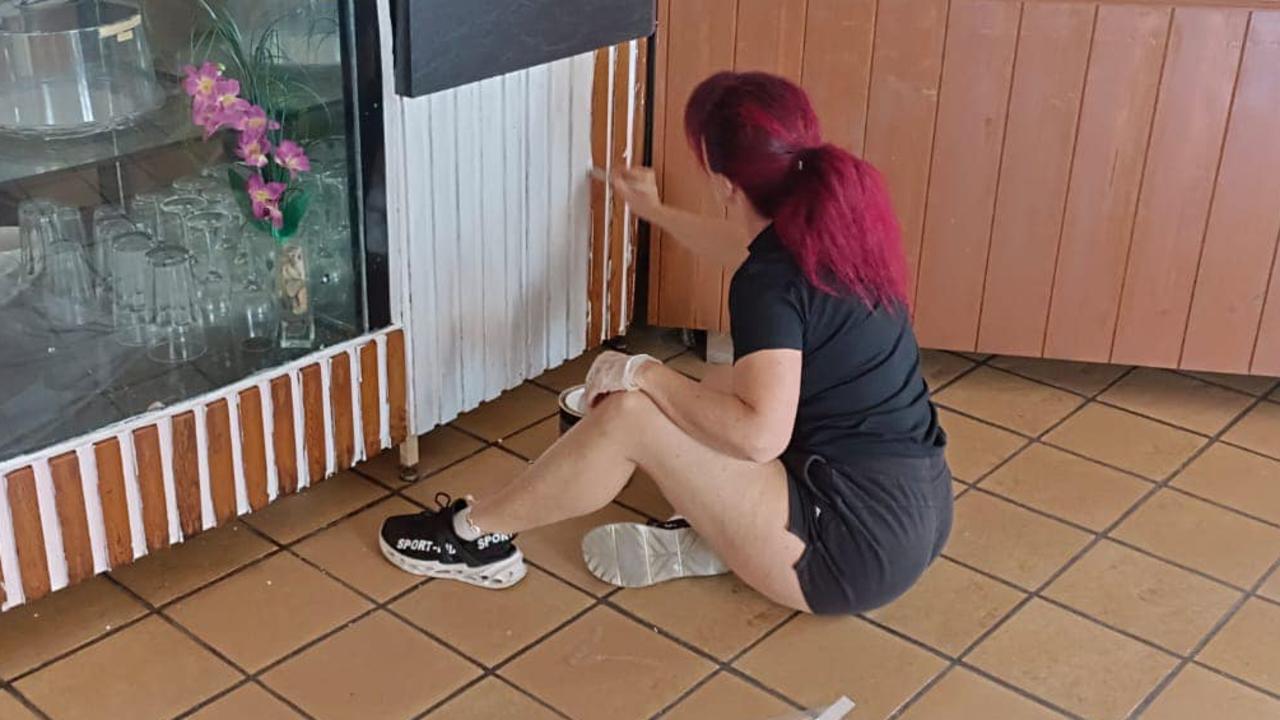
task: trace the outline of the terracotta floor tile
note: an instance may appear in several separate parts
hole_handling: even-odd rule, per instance
[[[1143,715],[1144,720],[1203,720],[1207,718],[1229,718],[1233,720],[1273,720],[1280,717],[1280,702],[1254,690],[1196,665],[1188,665],[1155,700]]]
[[[38,716],[31,711],[11,694],[0,690],[0,720],[38,720]]]
[[[1066,717],[1057,712],[1034,702],[965,668],[958,667],[953,669],[915,703],[901,716],[901,720],[960,720],[964,719],[1035,720],[1053,720]]]
[[[1046,437],[1047,442],[1155,480],[1163,479],[1178,468],[1207,441],[1197,435],[1161,424],[1125,411],[1098,404],[1091,404],[1072,417]]]
[[[926,381],[931,390],[937,390],[957,377],[975,365],[972,361],[949,352],[932,350],[921,350],[921,368]]]
[[[719,672],[706,683],[700,687],[662,716],[664,720],[766,720],[794,715],[796,710],[777,698],[733,675],[725,672]]]
[[[775,604],[747,586],[732,574],[713,578],[691,579],[666,583],[649,588],[624,590],[612,599],[621,607],[722,660],[728,660],[789,617],[792,612]]]
[[[1274,523],[1280,523],[1280,460],[1274,460],[1228,445],[1219,443],[1212,446],[1196,459],[1173,480],[1171,484],[1193,494],[1228,506]],[[1280,433],[1280,425],[1275,432]]]
[[[666,520],[674,514],[674,510],[651,477],[639,469],[616,499],[619,503],[658,520]]]
[[[379,611],[354,623],[268,672],[261,680],[319,720],[367,720],[371,718],[410,718],[425,710],[480,674],[479,669],[443,646],[385,612]]]
[[[1107,720],[1125,718],[1176,664],[1175,658],[1042,601],[1033,600],[977,647],[967,660],[973,665],[1058,706],[1086,717]]]
[[[770,636],[735,664],[738,668],[807,707],[819,707],[845,695],[856,701],[857,706],[849,720],[879,719],[891,714],[945,667],[942,659],[859,618],[827,618],[800,616]]]
[[[492,441],[507,437],[529,426],[558,412],[558,398],[557,394],[527,383],[505,393],[495,400],[484,404],[454,421],[454,425],[473,434]]]
[[[1272,572],[1271,576],[1259,589],[1259,594],[1280,603],[1280,569]]]
[[[696,380],[701,380],[706,376],[709,371],[711,366],[707,363],[695,352],[690,351],[667,361],[667,365],[671,368]]]
[[[345,582],[379,601],[384,601],[420,582],[421,578],[404,572],[388,562],[382,554],[379,545],[379,529],[388,516],[421,512],[420,508],[398,497],[391,497],[300,542],[294,549],[296,553],[319,566],[328,574]]]
[[[598,580],[587,570],[582,557],[581,542],[586,532],[601,525],[619,522],[645,522],[645,518],[614,504],[610,504],[606,508],[591,515],[558,523],[521,534],[516,542],[528,560],[598,597],[615,588]]]
[[[543,421],[532,427],[505,440],[501,444],[509,450],[530,461],[536,460],[560,438],[559,415]]]
[[[512,454],[496,448],[490,448],[457,464],[438,474],[418,481],[404,491],[405,495],[434,509],[436,505],[436,495],[442,492],[456,499],[471,495],[480,497],[497,490],[516,478],[528,467],[528,463]]]
[[[1142,505],[1112,533],[1113,537],[1143,548],[1157,555],[1242,587],[1255,583],[1280,555],[1280,530],[1172,490],[1162,490]]]
[[[316,484],[295,495],[281,498],[261,511],[245,516],[245,522],[281,543],[290,543],[386,495],[386,489],[352,472],[345,472]]]
[[[957,381],[935,396],[935,400],[940,404],[1026,434],[1035,435],[1044,432],[1082,404],[1084,400],[1073,394],[996,369],[983,366]]]
[[[1280,693],[1280,605],[1257,599],[1249,599],[1208,644],[1197,658],[1200,662],[1228,673],[1275,693]]]
[[[957,479],[967,482],[976,481],[1012,455],[1028,441],[1014,434],[939,408],[940,423],[948,435],[946,457],[953,474]]]
[[[1036,444],[1018,455],[982,482],[982,488],[1095,531],[1101,531],[1116,520],[1152,487],[1149,483],[1111,468],[1086,460],[1049,446]]]
[[[647,718],[673,701],[714,669],[712,664],[610,609],[597,608],[511,663],[500,672],[503,676],[574,718],[620,720]]]
[[[626,350],[629,354],[648,354],[664,361],[689,350],[681,339],[681,332],[677,330],[647,327],[645,328],[633,328],[625,338]]]
[[[190,716],[190,720],[301,720],[302,716],[280,700],[255,683],[248,683],[217,700]]]
[[[497,720],[507,718],[514,720],[556,720],[559,716],[500,679],[490,677],[477,684],[426,716],[426,720]]]
[[[166,550],[145,556],[132,564],[112,571],[111,575],[118,581],[153,604],[160,605],[223,576],[264,555],[276,547],[241,522],[236,522],[204,532]]]
[[[419,473],[423,476],[431,475],[454,463],[475,453],[484,447],[484,443],[467,434],[448,426],[441,426],[419,437]],[[404,484],[399,475],[399,456],[397,448],[382,453],[372,460],[362,465],[359,469],[392,488],[400,487]]]
[[[368,607],[369,603],[336,582],[289,554],[279,554],[246,569],[174,604],[165,612],[242,667],[255,671],[355,616]]]
[[[954,524],[950,539],[944,551],[946,555],[983,570],[1028,589],[1034,589],[1045,582],[1091,540],[1088,534],[1057,521],[1041,516],[1002,500],[980,492],[969,492],[956,501]]]
[[[1229,387],[1254,396],[1265,396],[1275,387],[1280,380],[1272,377],[1238,375],[1208,372],[1198,372],[1193,371],[1185,373],[1206,381]]]
[[[1225,434],[1224,439],[1230,442],[1276,458],[1280,459],[1280,403],[1267,401],[1261,403]]]
[[[941,557],[905,595],[886,606],[867,614],[871,618],[949,655],[956,656],[1014,607],[1025,594]]]
[[[1252,402],[1250,396],[1171,371],[1144,368],[1138,368],[1099,397],[1103,401],[1207,435],[1216,434]]]
[[[1092,549],[1044,591],[1044,597],[1059,601],[1111,626],[1121,629],[1180,654],[1187,654],[1210,631],[1240,597],[1240,592],[1111,542],[1104,541]]]
[[[0,678],[12,678],[77,647],[124,623],[147,613],[146,608],[105,578],[98,577],[56,592],[29,604],[18,606],[0,614]]]
[[[1089,396],[1099,393],[1131,368],[1123,366],[1032,358],[1001,357],[990,361],[992,366],[1007,370],[1064,389]]]
[[[493,666],[545,635],[592,603],[591,597],[536,568],[529,568],[528,575],[515,587],[499,592],[479,588],[459,582],[437,581],[430,582],[394,603],[391,608],[410,621],[483,664]]]
[[[536,379],[536,383],[560,392],[585,383],[587,374],[595,360],[600,354],[600,350],[593,350],[554,369],[548,371]]]
[[[60,720],[97,720],[103,718],[169,718],[197,704],[240,679],[239,673],[160,618],[150,617],[25,678],[17,683],[18,690],[49,715]]]

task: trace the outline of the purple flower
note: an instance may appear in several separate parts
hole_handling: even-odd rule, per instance
[[[274,182],[266,183],[259,174],[254,174],[248,179],[247,188],[254,217],[260,220],[270,220],[274,228],[279,229],[283,226],[283,216],[279,207],[279,201],[286,188],[284,183]]]
[[[300,172],[309,172],[311,168],[309,159],[300,145],[290,140],[284,140],[278,146],[275,153],[275,159],[277,164],[289,170],[291,178],[296,178]]]
[[[243,132],[240,137],[235,153],[240,157],[245,165],[257,168],[265,167],[269,163],[268,155],[272,149],[270,144],[263,133],[257,133]]]
[[[222,77],[222,67],[206,60],[198,69],[192,65],[188,65],[183,68],[185,77],[182,83],[184,89],[188,96],[195,98],[208,98],[212,96],[215,90],[216,84]]]
[[[268,118],[264,109],[257,105],[252,105],[236,116],[231,126],[242,133],[261,134],[268,130],[275,130],[281,127],[279,123]]]

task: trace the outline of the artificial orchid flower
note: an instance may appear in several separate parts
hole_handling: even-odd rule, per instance
[[[269,163],[268,155],[273,147],[262,133],[252,133],[246,132],[241,134],[236,150],[237,155],[241,158],[244,164],[251,167],[260,168],[264,167]]]
[[[291,178],[296,178],[300,172],[309,172],[311,168],[309,159],[300,145],[290,140],[285,140],[280,143],[275,152],[276,163],[290,172]]]
[[[243,133],[260,134],[268,130],[275,130],[281,127],[280,123],[270,119],[263,108],[257,105],[251,105],[247,110],[236,116],[235,121],[232,126],[238,131]]]
[[[222,67],[212,62],[206,61],[198,69],[192,65],[188,65],[183,68],[185,77],[182,83],[187,95],[194,98],[209,98],[213,96],[217,82],[222,76]]]
[[[283,216],[279,207],[279,201],[286,188],[285,183],[275,182],[265,182],[260,175],[254,174],[247,181],[247,191],[251,202],[251,206],[254,217],[260,220],[270,220],[274,228],[278,230],[283,226]]]

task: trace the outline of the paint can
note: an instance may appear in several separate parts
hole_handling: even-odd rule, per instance
[[[565,390],[559,397],[559,427],[561,436],[566,433],[584,416],[582,405],[585,399],[585,385],[580,385]]]

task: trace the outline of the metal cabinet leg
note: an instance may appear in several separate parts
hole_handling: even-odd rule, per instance
[[[399,444],[399,471],[400,479],[407,483],[415,482],[419,477],[419,445],[418,438],[412,437]]]

